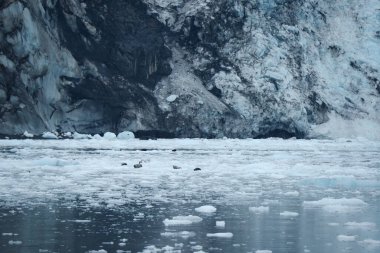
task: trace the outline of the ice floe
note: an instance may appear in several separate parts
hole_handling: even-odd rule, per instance
[[[219,228],[225,228],[225,223],[226,225],[225,221],[216,221],[216,227]]]
[[[376,224],[372,222],[347,222],[343,225],[350,229],[370,230],[376,229]]]
[[[362,210],[363,208],[367,207],[367,203],[360,199],[354,198],[342,198],[338,199],[330,198],[323,198],[323,199],[315,201],[303,201],[305,202],[303,204],[305,208],[321,208],[325,211],[327,212],[338,213],[357,212]]]
[[[161,233],[161,236],[166,237],[171,237],[175,238],[177,237],[185,239],[187,239],[195,236],[196,234],[195,232],[183,231],[179,232],[165,232]]]
[[[201,217],[190,215],[186,216],[176,216],[171,219],[165,219],[163,222],[165,226],[175,226],[190,225],[192,224],[201,222],[203,220]]]
[[[257,207],[249,207],[249,211],[255,213],[268,213],[269,211],[269,207],[267,206],[261,206]]]
[[[213,206],[209,205],[205,205],[197,208],[195,208],[195,211],[202,213],[213,213],[217,211],[217,209]]]
[[[380,240],[368,239],[364,239],[366,240],[358,241],[359,245],[360,245],[370,250],[374,250],[378,248],[380,248]]]
[[[351,242],[356,240],[356,236],[346,235],[338,235],[337,238],[338,241],[343,242]]]
[[[285,211],[283,212],[282,213],[281,211],[280,216],[287,217],[298,217],[299,215],[299,213],[295,212]]]
[[[231,238],[233,237],[233,233],[227,232],[225,233],[207,233],[206,235],[207,237],[220,238]]]

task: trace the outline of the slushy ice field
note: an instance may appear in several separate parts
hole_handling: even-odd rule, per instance
[[[231,253],[250,252],[261,253],[306,252],[325,253],[354,252],[380,252],[380,143],[363,139],[351,140],[283,140],[279,139],[257,140],[183,140],[0,140],[0,253],[61,252],[89,253],[158,252],[224,252]],[[141,164],[142,168],[134,168],[135,164]]]

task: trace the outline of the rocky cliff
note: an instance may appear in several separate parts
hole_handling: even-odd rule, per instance
[[[20,134],[26,130],[33,133],[48,131],[73,131],[85,133],[120,132],[126,130],[142,133],[154,133],[164,136],[189,137],[240,137],[291,136],[306,137],[315,135],[316,126],[328,123],[330,119],[380,121],[380,0],[341,1],[293,0],[0,0],[0,134]]]

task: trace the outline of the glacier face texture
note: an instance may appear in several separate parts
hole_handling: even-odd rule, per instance
[[[46,131],[75,131],[84,133],[119,132],[126,130],[137,132],[149,132],[178,137],[239,137],[292,136],[302,137],[315,136],[315,127],[328,123],[330,119],[380,121],[380,0],[341,1],[291,0],[81,0],[36,0],[32,1],[0,0],[0,134],[20,134],[26,130],[37,134]]]

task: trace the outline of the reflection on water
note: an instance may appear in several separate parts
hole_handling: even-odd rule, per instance
[[[253,252],[266,249],[276,252],[376,252],[377,247],[372,249],[354,241],[343,242],[336,239],[338,235],[354,235],[358,242],[362,238],[380,238],[378,227],[368,227],[364,229],[353,229],[343,225],[349,220],[356,221],[371,221],[380,225],[380,219],[378,207],[373,206],[360,213],[350,213],[343,215],[330,214],[317,209],[303,209],[299,198],[294,197],[275,201],[268,201],[270,208],[268,212],[257,213],[249,212],[249,206],[217,206],[217,212],[210,215],[195,213],[194,206],[168,205],[133,205],[120,207],[116,209],[99,208],[71,207],[57,205],[28,208],[0,208],[0,252],[14,253],[43,252],[89,252],[103,249],[109,252],[143,252],[159,252],[153,250],[164,249],[160,252],[194,252],[201,250],[205,252]],[[163,223],[164,218],[169,218],[179,215],[200,215],[204,221],[195,224],[170,227],[165,227]],[[234,234],[233,238],[208,238],[206,233],[217,233],[230,232]],[[297,217],[279,215],[284,210],[300,213]],[[216,227],[216,221],[225,221],[225,227]]]

